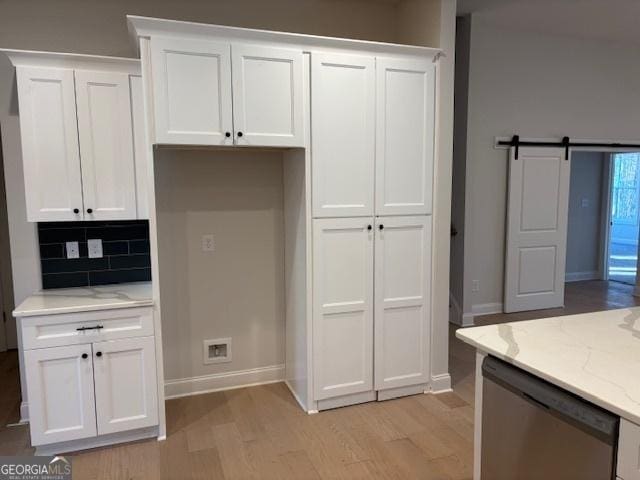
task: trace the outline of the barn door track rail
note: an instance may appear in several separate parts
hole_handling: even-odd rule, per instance
[[[569,160],[569,150],[571,147],[586,148],[600,148],[623,149],[636,149],[640,150],[640,144],[610,142],[612,143],[586,142],[571,142],[568,136],[563,137],[562,141],[558,142],[540,141],[526,141],[520,140],[520,135],[515,135],[509,140],[499,140],[496,145],[513,147],[515,150],[514,157],[517,161],[519,157],[519,148],[527,146],[536,147],[549,147],[556,148],[561,147],[565,149],[565,160]]]

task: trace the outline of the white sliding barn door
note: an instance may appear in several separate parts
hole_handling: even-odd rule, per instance
[[[560,148],[520,147],[518,159],[515,159],[515,149],[511,149],[509,163],[509,181],[504,311],[511,312],[560,307],[564,305],[564,286],[570,171],[570,160],[565,160],[565,150]]]

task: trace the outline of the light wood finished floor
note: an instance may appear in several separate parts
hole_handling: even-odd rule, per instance
[[[163,442],[151,440],[73,454],[74,479],[87,479],[353,479],[470,479],[472,474],[474,351],[454,338],[455,327],[451,326],[450,361],[454,392],[438,395],[420,395],[379,403],[373,403],[333,410],[310,416],[300,410],[283,383],[196,396],[167,402],[168,439]],[[632,287],[606,282],[581,282],[567,285],[566,308],[517,314],[484,316],[478,320],[479,325],[617,308],[640,304],[631,294]],[[4,386],[0,399],[0,455],[32,454],[27,426],[4,426],[19,419],[19,397],[17,357],[14,352],[0,354],[0,380]]]

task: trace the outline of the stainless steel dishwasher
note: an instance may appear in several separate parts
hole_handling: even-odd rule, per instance
[[[481,480],[604,480],[615,479],[615,463],[619,421],[618,417],[564,390],[489,355],[484,361],[482,368],[483,379],[481,469]]]

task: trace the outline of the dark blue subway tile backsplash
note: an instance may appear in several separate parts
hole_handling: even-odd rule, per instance
[[[43,286],[46,289],[101,285],[151,280],[151,271],[149,249],[149,229],[147,221],[101,221],[97,222],[43,222],[38,224]],[[103,258],[88,258],[87,239],[101,239],[103,244]],[[66,241],[79,241],[79,259],[66,259]]]

